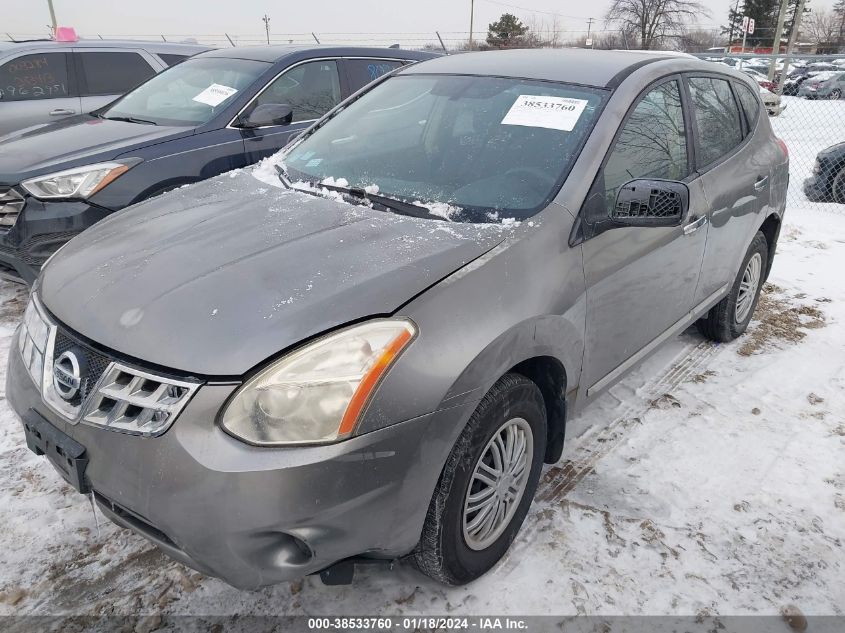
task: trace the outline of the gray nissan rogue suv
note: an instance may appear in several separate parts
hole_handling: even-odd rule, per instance
[[[140,533],[185,564],[247,589],[319,572],[330,582],[348,581],[356,559],[406,559],[427,574],[449,584],[467,583],[490,569],[508,549],[528,512],[543,464],[560,459],[567,420],[662,343],[695,322],[709,338],[726,342],[744,333],[771,265],[784,211],[788,171],[787,149],[773,134],[754,84],[740,73],[693,59],[640,53],[575,50],[520,50],[450,56],[399,69],[342,102],[288,148],[251,170],[235,171],[136,205],[95,225],[54,254],[36,283],[9,362],[7,398],[21,417],[30,449],[46,456],[71,485],[93,496],[109,518]]]

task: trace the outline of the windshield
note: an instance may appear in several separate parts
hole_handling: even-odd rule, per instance
[[[339,184],[425,206],[438,215],[455,221],[488,222],[510,217],[520,219],[537,213],[554,195],[568,173],[595,120],[606,91],[598,89],[541,81],[488,77],[413,75],[391,77],[353,102],[282,156],[289,180]]]
[[[205,123],[227,106],[240,93],[247,88],[269,67],[267,63],[249,60],[208,57],[187,60],[162,72],[140,86],[99,114],[106,118],[123,118],[161,125],[194,126]]]

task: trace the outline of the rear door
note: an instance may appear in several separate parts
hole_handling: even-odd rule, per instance
[[[291,139],[307,128],[342,100],[341,79],[337,59],[319,59],[300,62],[286,69],[269,82],[240,114],[247,114],[261,104],[286,104],[292,107],[293,115],[292,124],[271,126],[242,130],[247,156],[247,164],[254,163],[284,147]]]
[[[81,112],[81,104],[73,69],[67,52],[31,51],[0,62],[0,135],[38,124],[54,122]]]
[[[608,218],[614,205],[617,192],[623,184],[638,178],[662,179],[686,183],[689,189],[689,211],[682,227],[625,227],[608,229],[588,237],[582,244],[587,300],[586,335],[582,387],[590,397],[613,382],[689,319],[697,286],[707,233],[707,205],[700,183],[691,167],[691,144],[680,76],[658,81],[647,88],[627,115],[582,210],[583,217]]]
[[[75,49],[73,54],[79,79],[82,112],[90,112],[108,104],[152,77],[165,67],[158,60],[144,51],[136,50],[92,49]]]
[[[692,75],[686,77],[693,118],[693,133],[696,144],[696,164],[710,207],[710,230],[696,299],[700,300],[723,289],[732,283],[755,230],[761,223],[760,216],[769,205],[773,174],[772,167],[776,161],[779,150],[770,131],[764,130],[755,134],[753,130],[770,125],[762,112],[752,113],[753,124],[749,124],[734,91],[744,87],[721,75],[707,76]],[[748,99],[748,93],[738,93]],[[750,98],[759,103],[753,93]]]

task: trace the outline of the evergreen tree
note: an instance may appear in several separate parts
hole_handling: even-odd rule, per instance
[[[495,22],[488,25],[488,34],[486,40],[491,47],[502,48],[519,47],[529,30],[517,17],[509,13],[505,13]]]
[[[741,0],[736,11],[733,7],[729,9],[727,26],[722,27],[722,32],[732,36],[732,45],[742,44],[742,23],[744,15],[755,19],[755,32],[746,36],[746,46],[750,49],[758,47],[771,47],[774,41],[780,10],[780,0]],[[787,39],[795,19],[798,0],[789,0],[784,28],[781,38]],[[809,0],[805,0],[805,13],[809,12]],[[839,2],[845,4],[845,0],[839,0]]]

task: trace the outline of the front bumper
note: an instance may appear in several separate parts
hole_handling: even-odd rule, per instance
[[[75,236],[111,213],[112,211],[87,202],[79,201],[42,201],[28,196],[15,224],[8,231],[0,233],[0,277],[32,285],[37,276],[42,265],[52,253]]]
[[[33,410],[87,449],[88,464],[85,475],[103,512],[116,522],[147,537],[174,558],[206,574],[217,576],[238,588],[251,589],[312,574],[343,559],[358,555],[390,559],[409,553],[417,543],[435,485],[450,448],[455,426],[472,413],[471,403],[397,424],[334,445],[290,448],[259,448],[240,443],[215,425],[216,414],[236,385],[204,385],[168,431],[155,439],[127,435],[82,424],[70,425],[47,408],[19,358],[16,339],[11,347],[7,380],[7,399],[19,416]]]

